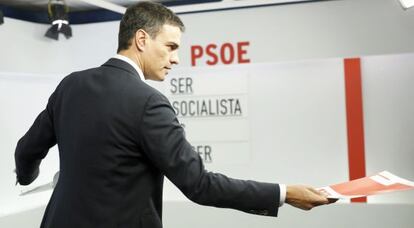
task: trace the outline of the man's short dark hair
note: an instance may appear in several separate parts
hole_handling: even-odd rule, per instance
[[[179,27],[182,32],[184,32],[185,28],[183,23],[179,17],[169,9],[159,3],[151,2],[140,2],[136,4],[129,7],[126,12],[123,16],[120,25],[118,37],[118,48],[117,52],[128,49],[131,44],[131,40],[134,36],[137,30],[142,29],[148,33],[154,39],[158,33],[161,29],[164,24],[167,24]]]

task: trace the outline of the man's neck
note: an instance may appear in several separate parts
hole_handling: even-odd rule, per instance
[[[143,70],[141,62],[139,56],[130,51],[126,50],[116,53],[118,54],[116,55],[120,55],[124,57],[128,58],[130,64],[133,64],[133,67],[139,69],[135,69],[138,71],[138,73],[143,80],[146,79],[144,73],[143,75]]]
[[[118,53],[117,54],[125,56],[132,60],[142,71],[144,71],[144,67],[142,63],[141,57],[138,52],[130,49],[126,49],[128,50],[123,50]]]

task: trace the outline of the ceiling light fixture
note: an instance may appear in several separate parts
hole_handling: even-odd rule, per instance
[[[67,39],[71,37],[72,35],[72,31],[68,21],[68,12],[69,10],[64,0],[49,0],[48,7],[48,12],[50,21],[52,25],[48,30],[45,35],[47,37],[53,39],[58,40],[59,37],[59,33],[62,33]]]
[[[407,9],[414,6],[414,0],[400,0],[401,5],[406,9]]]
[[[0,25],[4,23],[4,18],[3,13],[0,9]]]

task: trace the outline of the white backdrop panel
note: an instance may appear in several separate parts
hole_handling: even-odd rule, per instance
[[[366,160],[367,166],[367,174],[373,174],[383,169],[387,169],[396,174],[414,181],[414,88],[414,54],[402,54],[400,55],[378,56],[366,57],[362,58],[363,92],[365,132]],[[374,203],[414,203],[414,191],[377,196],[368,198],[368,201]]]

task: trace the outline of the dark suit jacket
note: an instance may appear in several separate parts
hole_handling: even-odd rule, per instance
[[[161,228],[163,177],[167,177],[191,200],[199,204],[241,210],[249,213],[276,216],[278,211],[279,195],[279,185],[232,179],[221,174],[209,172],[205,170],[201,159],[184,137],[184,133],[168,100],[160,93],[140,80],[139,76],[132,66],[120,59],[111,59],[100,67],[73,73],[63,79],[49,99],[46,109],[41,112],[30,129],[18,142],[15,154],[17,178],[20,184],[29,184],[38,176],[40,163],[51,147],[58,143],[60,158],[60,176],[44,215],[41,227],[66,228],[96,227],[103,228],[141,228]]]

